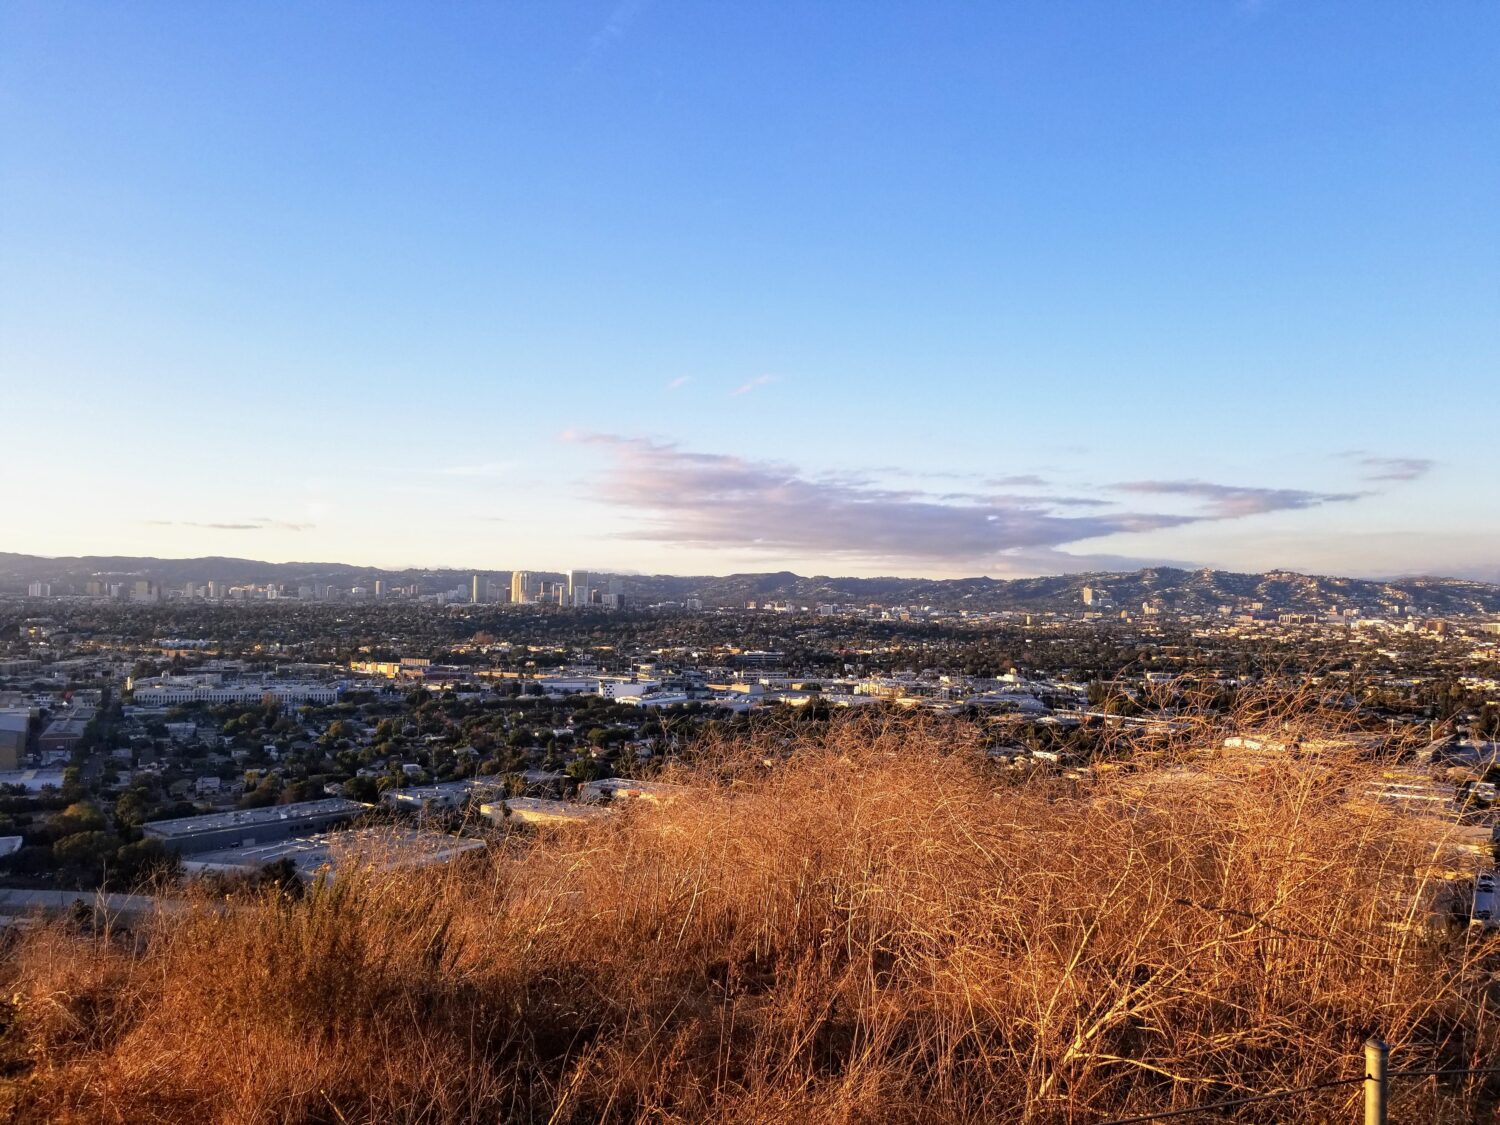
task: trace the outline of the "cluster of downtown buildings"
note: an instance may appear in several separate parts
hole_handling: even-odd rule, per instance
[[[628,603],[619,577],[606,577],[594,583],[588,571],[574,570],[560,576],[519,570],[508,572],[474,574],[467,583],[444,589],[426,589],[420,582],[396,583],[380,578],[347,587],[330,584],[238,583],[216,580],[165,583],[150,579],[90,580],[74,588],[37,580],[27,584],[28,598],[78,597],[104,599],[146,606],[179,601],[232,602],[293,601],[306,602],[400,600],[437,605],[470,604],[546,605],[567,608],[624,609]]]

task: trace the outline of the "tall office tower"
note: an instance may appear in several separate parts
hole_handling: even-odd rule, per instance
[[[566,605],[577,608],[587,604],[589,575],[586,571],[573,570],[569,572],[568,580]]]
[[[470,600],[471,604],[479,604],[483,599],[484,590],[482,584],[483,581],[479,575],[473,575],[471,584]]]
[[[530,576],[528,572],[520,571],[514,571],[512,575],[511,590],[511,601],[515,604],[530,604]]]
[[[1092,587],[1084,586],[1081,592],[1082,596],[1082,600],[1085,606],[1093,606],[1096,594]]]
[[[374,598],[379,599],[385,595],[385,587],[383,579],[376,579],[374,582]]]

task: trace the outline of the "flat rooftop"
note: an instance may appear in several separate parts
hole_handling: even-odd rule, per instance
[[[480,806],[481,814],[497,822],[502,821],[508,812],[510,818],[518,822],[531,824],[583,822],[610,815],[610,810],[596,805],[582,805],[567,801],[522,797]]]
[[[336,873],[353,869],[387,870],[438,864],[487,847],[483,840],[467,839],[436,832],[382,827],[316,834],[265,844],[200,853],[183,862],[187,872],[252,871],[282,859],[289,859],[303,877],[313,877],[323,872]]]
[[[43,737],[74,736],[81,735],[87,725],[95,716],[94,708],[80,707],[71,712],[55,718],[48,724]]]
[[[455,781],[433,783],[388,790],[386,796],[395,799],[411,801],[438,800],[472,794],[488,795],[500,792],[505,786],[505,777],[497,775],[493,777],[460,779]]]
[[[245,827],[311,820],[330,816],[351,815],[367,810],[372,807],[347,798],[337,797],[254,809],[238,810],[144,823],[141,828],[148,833],[166,838],[177,838],[238,827]]]
[[[690,792],[687,787],[668,783],[617,778],[606,778],[586,783],[579,789],[579,800],[585,803],[604,800],[626,798],[653,801],[666,801]]]
[[[61,788],[64,781],[64,771],[60,769],[18,769],[20,770],[0,771],[0,785],[19,785],[32,792],[38,791],[47,786]]]

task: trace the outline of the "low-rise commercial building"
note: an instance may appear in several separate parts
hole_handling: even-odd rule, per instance
[[[184,855],[263,844],[311,834],[335,824],[347,821],[370,807],[347,798],[326,798],[319,800],[151,822],[142,825],[143,834]]]
[[[415,811],[450,810],[460,808],[470,799],[494,799],[502,795],[505,785],[503,777],[475,778],[388,790],[382,797],[384,803],[393,807]]]
[[[197,853],[182,865],[187,874],[225,873],[253,873],[280,860],[289,860],[302,879],[330,878],[357,869],[383,871],[445,863],[462,855],[485,849],[483,840],[461,838],[437,832],[383,827],[377,827],[296,837],[275,842]]]
[[[308,704],[329,705],[337,702],[343,685],[274,682],[265,684],[248,684],[184,687],[142,687],[135,690],[132,702],[141,707],[167,707],[199,703],[255,705],[270,699],[284,705],[294,706]]]
[[[0,770],[17,770],[26,752],[31,719],[30,710],[0,710]]]
[[[537,798],[511,798],[502,802],[486,803],[480,806],[481,814],[497,824],[503,824],[508,820],[533,826],[580,824],[609,815],[609,810],[596,805],[582,805],[566,801]]]
[[[68,714],[55,719],[49,724],[40,737],[39,748],[45,758],[50,755],[65,755],[71,753],[81,739],[88,724],[93,720],[95,713],[94,708],[78,707]]]
[[[579,790],[579,800],[588,803],[606,803],[618,800],[637,800],[663,804],[690,791],[686,787],[667,783],[619,778],[606,778],[585,783]]]

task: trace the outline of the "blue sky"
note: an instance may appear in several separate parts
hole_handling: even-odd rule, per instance
[[[44,553],[210,554],[462,567],[1009,575],[1164,561],[1361,574],[1500,572],[1500,501],[1491,435],[1500,370],[1500,6],[1359,3],[945,4],[84,4],[11,2],[0,8],[0,383],[5,418],[6,549]]]

